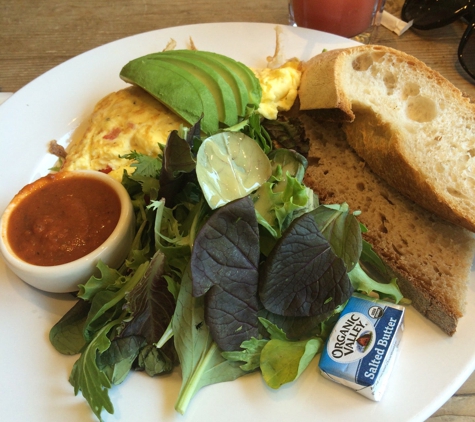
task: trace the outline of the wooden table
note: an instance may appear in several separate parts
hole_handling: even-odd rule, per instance
[[[287,0],[113,0],[77,0],[0,0],[0,91],[15,92],[43,73],[70,58],[103,44],[131,35],[161,28],[187,24],[230,21],[263,22],[288,24]],[[456,22],[445,28],[429,31],[408,31],[400,37],[384,28],[380,28],[376,39],[377,43],[397,48],[417,57],[438,71],[468,95],[475,99],[475,84],[465,75],[458,62],[456,54],[458,44],[465,27],[464,23]],[[475,375],[472,375],[459,391],[428,420],[459,421],[475,420]],[[387,0],[386,10],[399,17],[402,0]]]

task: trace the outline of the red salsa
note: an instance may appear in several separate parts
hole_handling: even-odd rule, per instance
[[[8,242],[17,256],[28,263],[41,266],[52,266],[71,262],[88,254],[105,242],[117,225],[121,211],[120,199],[112,187],[98,179],[80,175],[64,177],[62,172],[44,177],[22,189],[13,202],[17,201],[17,205],[12,211],[8,221],[7,234]]]

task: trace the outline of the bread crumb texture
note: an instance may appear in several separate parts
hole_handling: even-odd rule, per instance
[[[309,78],[326,79],[326,84],[338,99],[337,103],[350,109],[354,116],[354,122],[345,126],[349,143],[376,173],[399,191],[430,211],[475,232],[475,105],[447,80],[417,59],[402,52],[384,46],[361,46],[333,52],[326,59],[325,52],[306,63]],[[303,73],[301,91],[306,91],[306,77]],[[306,98],[306,110],[314,107]],[[316,107],[335,107],[328,104]]]
[[[426,211],[399,193],[373,173],[364,162],[347,143],[346,135],[339,125],[334,123],[318,123],[304,115],[303,120],[310,140],[309,167],[304,182],[317,193],[322,203],[348,203],[352,211],[361,210],[360,220],[368,229],[368,233],[364,235],[389,268],[397,277],[404,295],[412,300],[414,307],[450,335],[455,332],[458,318],[464,313],[468,279],[475,247],[475,242],[473,234],[462,228],[445,221]],[[366,59],[358,66],[366,66]]]

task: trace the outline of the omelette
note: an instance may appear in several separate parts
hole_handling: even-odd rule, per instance
[[[134,151],[156,157],[161,152],[160,145],[165,145],[170,132],[190,125],[138,86],[132,86],[108,95],[99,101],[94,108],[84,135],[70,143],[66,150],[66,156],[60,170],[98,170],[106,173],[121,182],[124,170],[131,174],[134,170],[132,161],[119,157]],[[296,98],[301,74],[300,61],[293,59],[274,69],[269,68],[253,70],[262,88],[262,97],[258,112],[264,117],[271,120],[276,119],[279,111],[285,111],[291,108]]]
[[[108,95],[97,103],[90,118],[89,124],[83,136],[68,146],[66,158],[60,170],[100,170],[120,181],[124,170],[130,173],[134,171],[131,161],[119,157],[132,151],[155,156],[160,152],[160,146],[165,144],[169,134],[172,130],[179,129],[181,125],[188,125],[185,121],[172,112],[146,92],[140,88],[133,86]]]

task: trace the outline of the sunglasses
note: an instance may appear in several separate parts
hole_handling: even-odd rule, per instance
[[[464,20],[468,25],[459,44],[458,51],[458,59],[463,69],[475,80],[475,0],[406,0],[403,6],[401,14],[402,19],[407,22],[413,20],[412,27],[417,29],[424,30],[439,28],[447,25],[459,19]]]

